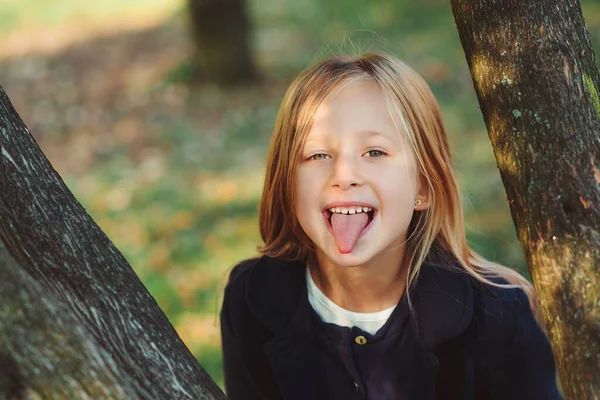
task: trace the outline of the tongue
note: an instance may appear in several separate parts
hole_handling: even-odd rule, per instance
[[[340,253],[344,254],[351,253],[362,231],[368,223],[368,215],[362,212],[350,215],[348,214],[341,214],[333,213],[331,219],[331,224],[333,228],[333,233]]]

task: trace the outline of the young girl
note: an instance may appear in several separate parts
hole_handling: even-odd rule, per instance
[[[260,210],[260,230],[264,242],[262,258],[244,261],[233,269],[226,288],[221,317],[225,388],[230,399],[407,399],[411,400],[444,399],[560,399],[550,343],[532,315],[533,289],[518,273],[479,257],[466,243],[459,192],[451,167],[450,153],[437,102],[422,77],[400,61],[384,54],[367,54],[356,57],[336,57],[322,61],[302,73],[291,85],[284,97],[273,134]]]

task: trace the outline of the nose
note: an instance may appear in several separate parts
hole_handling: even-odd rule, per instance
[[[334,162],[331,174],[331,185],[334,187],[338,187],[341,189],[346,190],[352,187],[357,187],[363,185],[364,181],[362,175],[359,162],[351,157],[344,157],[338,156]]]

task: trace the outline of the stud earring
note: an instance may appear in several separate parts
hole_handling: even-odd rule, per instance
[[[418,206],[422,204],[422,201],[419,199],[418,198],[415,202],[415,208],[419,207]]]

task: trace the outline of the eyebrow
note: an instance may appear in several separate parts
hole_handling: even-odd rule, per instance
[[[391,139],[389,136],[377,131],[369,130],[364,130],[356,132],[359,135],[368,137],[379,136],[380,136],[387,139]],[[310,141],[318,139],[324,136],[326,136],[326,134],[318,134],[314,135],[308,135],[306,141]]]
[[[362,131],[358,132],[359,134],[364,135],[368,137],[375,136],[382,136],[386,138],[390,138],[388,136],[380,132],[376,131],[368,130],[364,130],[366,131]]]

